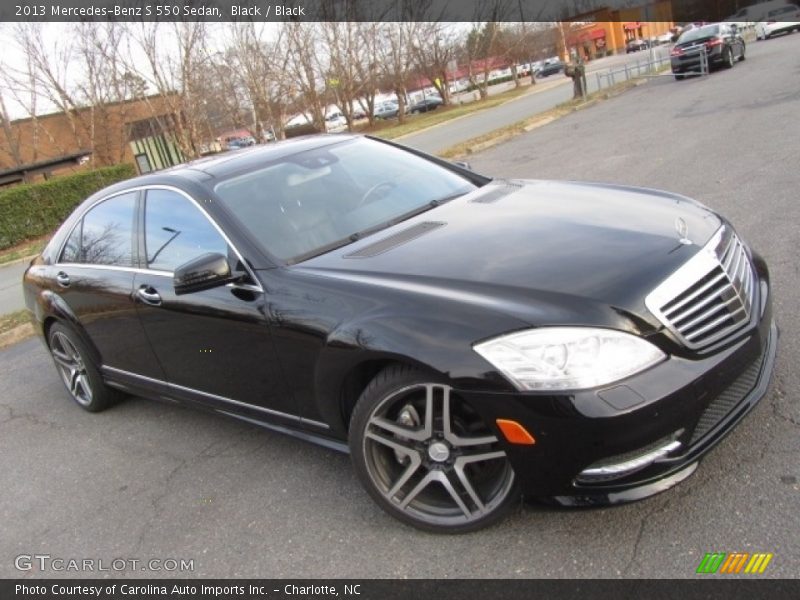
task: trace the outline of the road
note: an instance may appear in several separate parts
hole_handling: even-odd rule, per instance
[[[66,558],[193,558],[196,570],[181,575],[209,577],[620,577],[692,577],[705,552],[774,552],[766,577],[797,577],[800,572],[800,407],[800,373],[795,369],[800,353],[800,302],[797,251],[800,229],[797,117],[800,110],[800,34],[751,45],[747,61],[707,78],[677,82],[664,77],[533,131],[471,159],[476,169],[497,175],[602,180],[666,188],[693,196],[727,214],[772,267],[775,313],[782,330],[776,374],[770,392],[745,421],[703,461],[695,474],[673,490],[634,504],[605,509],[561,510],[526,504],[497,526],[475,534],[447,537],[418,533],[383,514],[359,487],[347,457],[278,434],[206,414],[135,398],[101,414],[87,415],[70,402],[40,342],[32,339],[0,352],[0,452],[4,467],[0,472],[0,521],[0,577],[15,577],[14,556],[39,552]],[[122,575],[145,576],[146,572],[126,571]],[[69,571],[45,575],[78,576]]]
[[[416,147],[426,152],[436,154],[450,147],[476,137],[515,123],[548,110],[573,98],[572,80],[560,73],[536,81],[539,88],[514,100],[494,108],[485,110],[403,137],[398,140],[404,144]],[[618,55],[596,60],[587,64],[587,86],[590,93],[597,89],[597,72],[612,69],[623,69],[625,64],[634,65],[638,62],[645,63],[648,59],[648,52],[641,51],[627,55]],[[665,46],[653,48],[658,56],[668,56],[668,48]]]

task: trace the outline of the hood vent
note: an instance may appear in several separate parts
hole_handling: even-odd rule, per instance
[[[484,187],[479,195],[470,200],[470,202],[486,204],[495,202],[506,196],[510,195],[521,189],[523,185],[509,181],[503,181],[496,184],[491,184]]]
[[[421,236],[433,230],[443,226],[447,223],[441,222],[422,222],[368,245],[348,254],[344,255],[344,258],[369,258],[381,254]]]

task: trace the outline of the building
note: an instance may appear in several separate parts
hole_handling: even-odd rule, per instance
[[[671,0],[665,0],[644,5],[621,9],[612,9],[605,7],[575,16],[561,24],[561,32],[565,47],[570,56],[579,56],[585,60],[589,60],[616,53],[625,52],[626,43],[632,39],[652,39],[671,32],[674,26]]]
[[[170,166],[184,161],[184,156],[173,132],[179,124],[175,109],[175,97],[154,96],[106,104],[101,107],[89,107],[67,112],[61,112],[15,120],[4,125],[0,134],[0,185],[34,180],[40,176],[47,178],[55,172],[130,162],[142,173]]]

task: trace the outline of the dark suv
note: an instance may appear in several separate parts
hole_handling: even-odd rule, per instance
[[[736,61],[745,59],[745,43],[735,25],[726,23],[715,23],[691,29],[681,34],[671,52],[671,69],[676,79],[683,79],[687,72],[703,73],[704,69],[704,63],[709,67],[723,65],[727,67],[733,67]]]

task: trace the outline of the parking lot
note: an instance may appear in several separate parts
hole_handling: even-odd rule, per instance
[[[645,501],[608,509],[562,510],[531,504],[520,507],[511,517],[491,529],[463,536],[434,536],[407,528],[384,514],[359,486],[346,456],[235,421],[133,397],[105,413],[87,414],[71,403],[40,341],[31,339],[0,352],[2,396],[0,400],[0,453],[5,467],[0,472],[0,519],[0,577],[84,575],[79,573],[16,571],[15,556],[40,553],[62,558],[193,559],[193,572],[154,573],[131,569],[112,573],[123,576],[456,578],[463,577],[692,577],[705,552],[773,552],[765,577],[796,577],[800,570],[800,404],[800,376],[794,366],[800,355],[800,303],[797,248],[800,244],[800,128],[800,34],[749,44],[746,61],[706,77],[677,82],[666,75],[470,158],[475,170],[499,177],[587,179],[669,189],[695,198],[728,216],[745,239],[764,255],[772,270],[774,312],[782,332],[772,390],[746,420],[703,461],[695,474],[676,488]]]

